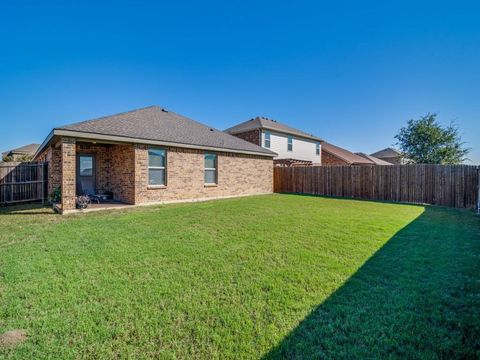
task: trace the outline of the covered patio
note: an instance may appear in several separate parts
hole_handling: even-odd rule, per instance
[[[78,139],[70,137],[59,137],[52,145],[45,156],[49,164],[49,173],[58,175],[51,178],[49,185],[49,193],[60,186],[61,190],[61,201],[57,206],[57,210],[62,213],[69,212],[76,210],[77,197],[87,195],[92,200],[87,209],[93,210],[124,207],[135,204],[134,188],[135,174],[134,170],[135,160],[135,148],[133,144],[101,142],[85,139]]]

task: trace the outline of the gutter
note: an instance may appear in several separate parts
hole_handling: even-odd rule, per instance
[[[101,140],[122,143],[133,143],[153,145],[185,148],[234,153],[253,155],[268,157],[274,157],[278,155],[273,152],[268,153],[245,150],[241,150],[208,146],[187,144],[173,142],[153,140],[114,135],[109,135],[86,132],[58,129],[53,129],[52,131],[41,145],[35,154],[34,158],[42,151],[54,136],[66,136],[79,138],[89,140]]]

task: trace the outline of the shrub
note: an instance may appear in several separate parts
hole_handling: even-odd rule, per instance
[[[62,195],[61,188],[60,186],[56,187],[55,187],[49,196],[50,202],[55,203],[60,203]]]

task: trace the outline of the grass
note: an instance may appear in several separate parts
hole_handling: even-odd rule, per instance
[[[0,333],[14,329],[26,329],[27,341],[15,347],[0,348],[0,357],[18,359],[73,358],[265,358],[472,358],[480,356],[480,218],[469,212],[450,209],[289,195],[271,195],[191,204],[171,205],[61,217],[44,208],[17,207],[0,210]]]

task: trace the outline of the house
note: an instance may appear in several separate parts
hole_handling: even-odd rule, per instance
[[[275,165],[293,166],[296,165],[320,165],[322,161],[322,156],[321,149],[323,140],[315,136],[268,118],[262,117],[257,117],[236,125],[225,130],[225,132],[250,142],[256,145],[261,146],[265,149],[269,149],[278,154],[274,159]]]
[[[326,142],[322,142],[322,164],[325,165],[374,165],[374,163],[370,160],[351,152],[348,150]]]
[[[366,159],[371,161],[374,165],[387,165],[385,166],[393,165],[393,164],[380,159],[362,152],[360,152],[354,153]]]
[[[389,147],[371,154],[371,156],[373,156],[382,160],[383,160],[392,164],[404,164],[406,163],[403,158],[401,153],[397,150]]]
[[[6,159],[8,161],[14,162],[21,161],[25,159],[31,160],[30,159],[38,149],[40,145],[38,144],[30,144],[15,149],[9,150],[5,152],[2,153],[2,159]]]
[[[54,128],[35,153],[35,161],[48,161],[49,193],[60,186],[62,196],[59,210],[64,213],[76,209],[76,195],[110,193],[116,201],[128,204],[140,204],[160,202],[215,198],[267,193],[273,192],[273,158],[276,153],[157,106],[140,109]]]

